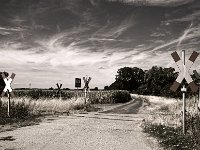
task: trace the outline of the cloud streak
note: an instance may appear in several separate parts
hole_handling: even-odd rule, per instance
[[[123,2],[123,3],[135,5],[141,6],[145,5],[143,6],[158,6],[173,7],[180,6],[186,4],[191,3],[194,1],[192,0],[109,0],[107,1],[116,2]]]

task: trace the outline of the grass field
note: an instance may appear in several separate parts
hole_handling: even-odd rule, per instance
[[[56,91],[50,90],[17,90],[13,92],[15,93],[15,97],[11,98],[10,105],[10,117],[8,117],[7,113],[8,101],[8,97],[3,97],[0,101],[0,125],[7,124],[11,124],[17,122],[22,122],[28,120],[33,120],[39,116],[59,114],[68,114],[74,111],[79,110],[86,110],[91,111],[91,104],[119,103],[124,102],[131,100],[131,97],[128,91],[92,91],[88,93],[86,99],[84,96],[84,92],[80,91],[62,91],[60,98]]]

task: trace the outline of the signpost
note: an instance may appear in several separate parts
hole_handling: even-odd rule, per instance
[[[182,53],[182,61],[176,51],[171,54],[179,69],[179,74],[176,80],[173,84],[170,89],[175,92],[178,88],[182,82],[184,78],[186,78],[185,79],[189,85],[190,89],[191,87],[192,92],[197,92],[198,88],[195,84],[191,77],[189,73],[189,71],[191,67],[195,61],[199,54],[200,53],[198,53],[194,51],[187,62],[186,64],[185,61],[185,50],[183,50]],[[187,92],[187,88],[186,90],[185,85],[183,85],[183,88],[181,90],[183,94],[183,111],[183,134],[185,134],[185,93]]]
[[[61,100],[61,90],[62,84],[60,83],[58,83],[56,84],[58,89],[57,94],[57,96],[58,94]]]
[[[15,76],[15,75],[13,72],[10,78],[8,80],[4,73],[1,74],[3,81],[4,79],[5,87],[2,93],[1,92],[1,97],[3,97],[7,92],[8,100],[8,115],[10,118],[10,97],[14,97],[14,95],[13,91],[11,87],[11,84]]]
[[[89,79],[86,75],[86,77],[83,77],[84,82],[85,84],[84,88],[85,96],[85,105],[86,103],[87,94],[89,91],[89,82],[90,82],[92,78],[90,76]]]

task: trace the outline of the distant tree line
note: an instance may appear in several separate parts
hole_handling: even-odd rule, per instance
[[[140,68],[135,67],[131,68],[132,67],[126,67],[118,69],[117,74],[115,80],[116,81],[109,86],[105,86],[104,89],[107,90],[127,90],[130,92],[145,95],[165,96],[166,97],[181,97],[182,94],[181,91],[182,86],[181,85],[177,91],[178,92],[172,92],[170,89],[171,86],[176,79],[178,75],[174,68],[165,68],[154,66],[151,69],[147,70],[143,70]],[[186,96],[190,96],[193,94],[184,79],[183,83],[185,83],[188,91]],[[193,78],[194,80],[194,76],[192,76]]]

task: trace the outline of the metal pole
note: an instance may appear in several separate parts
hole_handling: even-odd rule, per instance
[[[61,89],[59,93],[60,93],[60,101],[62,99],[61,94]]]
[[[78,88],[77,86],[76,95],[76,99],[78,99]]]
[[[85,103],[86,105],[87,93],[87,89],[85,87]]]
[[[10,95],[8,91],[7,90],[8,102],[8,114],[7,114],[9,118],[10,116]]]
[[[195,104],[196,114],[198,114],[198,98],[199,94],[198,92],[195,96]],[[199,91],[199,86],[198,89]]]
[[[185,134],[185,104],[186,106],[185,99],[185,92],[183,90],[183,110],[182,108],[183,114],[183,134]],[[185,86],[185,84],[183,87],[184,90]]]
[[[198,101],[197,106],[198,112],[199,114],[199,110],[200,104],[199,106],[200,100],[200,84],[199,86],[199,90],[198,97]]]
[[[182,107],[183,115],[183,134],[185,134],[185,106],[186,104],[185,99],[185,95],[187,88],[186,90],[185,86],[184,84],[182,90],[181,88],[183,95],[182,99],[183,97],[183,109]],[[185,68],[185,50],[182,50],[182,58],[184,66]],[[185,72],[185,69],[184,70]]]

